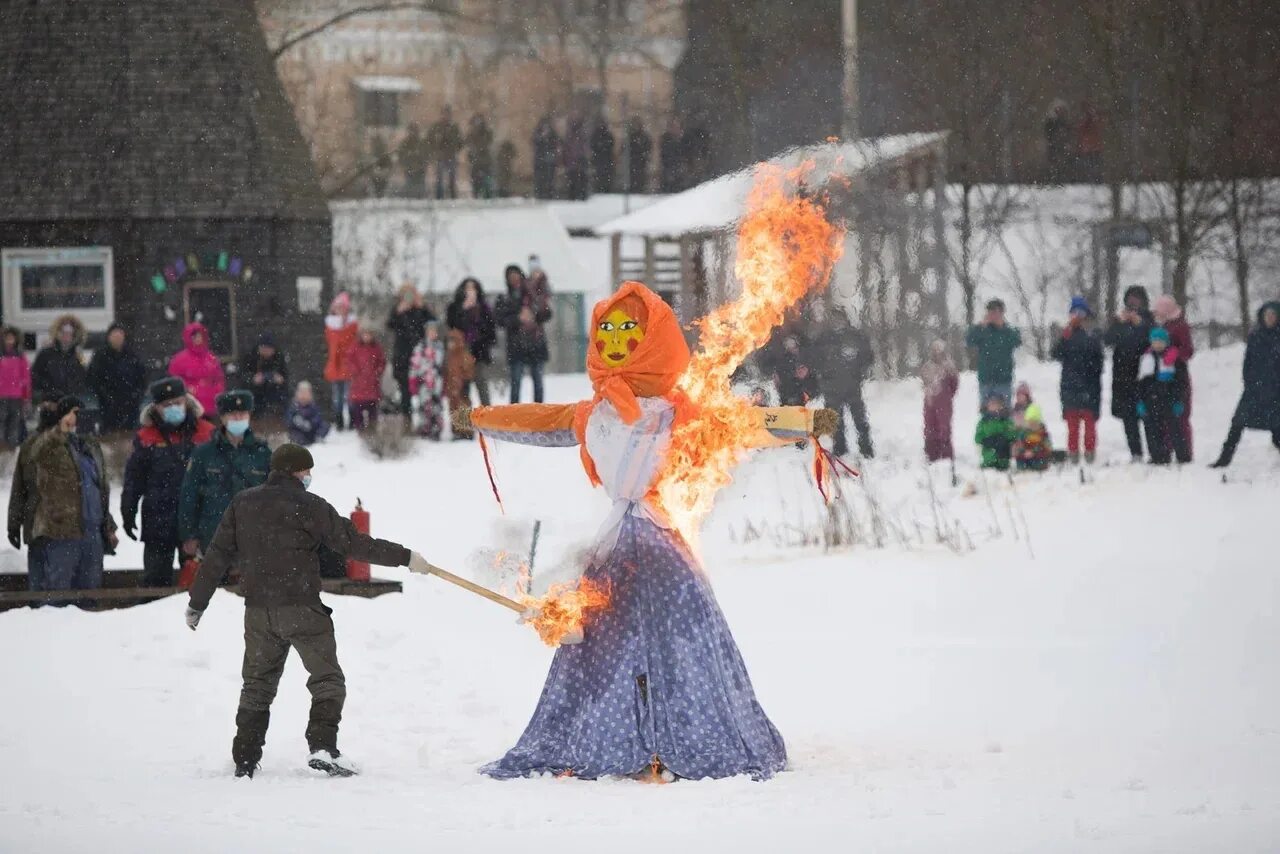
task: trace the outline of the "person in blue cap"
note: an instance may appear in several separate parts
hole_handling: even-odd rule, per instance
[[[1059,339],[1051,347],[1051,358],[1062,363],[1060,382],[1060,398],[1068,431],[1068,453],[1070,462],[1074,464],[1080,461],[1082,431],[1085,461],[1089,463],[1095,462],[1097,443],[1096,423],[1100,415],[1101,397],[1101,380],[1104,362],[1103,337],[1091,326],[1092,310],[1083,296],[1072,297],[1069,310],[1070,318]]]

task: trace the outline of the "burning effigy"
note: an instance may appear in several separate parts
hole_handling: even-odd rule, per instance
[[[481,770],[496,779],[548,774],[582,777],[718,778],[744,774],[764,780],[786,767],[785,742],[759,704],[740,653],[694,551],[698,526],[748,449],[807,440],[833,428],[833,414],[802,407],[758,407],[734,394],[729,379],[745,358],[764,343],[790,307],[827,280],[840,250],[840,232],[815,201],[787,193],[787,175],[761,173],[740,230],[736,271],[742,295],[702,320],[700,351],[692,357],[674,311],[642,283],[629,282],[594,307],[587,367],[595,397],[575,404],[522,404],[475,408],[468,419],[483,440],[543,446],[579,446],[582,465],[593,484],[604,488],[613,503],[579,583],[541,598],[522,597],[528,619],[547,642],[560,643],[532,720],[512,750]]]

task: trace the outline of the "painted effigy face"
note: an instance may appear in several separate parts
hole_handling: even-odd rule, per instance
[[[607,365],[614,367],[624,365],[644,338],[644,330],[638,321],[620,309],[614,309],[599,323],[595,333],[595,346]]]

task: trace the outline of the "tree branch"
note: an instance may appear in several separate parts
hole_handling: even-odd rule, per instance
[[[490,19],[463,14],[437,0],[418,0],[418,2],[393,2],[377,3],[351,8],[332,16],[324,21],[285,38],[275,47],[271,49],[271,58],[275,61],[292,48],[312,38],[345,21],[358,16],[405,10],[413,10],[450,17],[455,21],[485,24],[492,23]]]

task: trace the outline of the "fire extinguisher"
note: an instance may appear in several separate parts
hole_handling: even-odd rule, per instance
[[[200,567],[200,560],[193,556],[183,558],[180,569],[177,582],[179,588],[183,590],[189,590],[194,583]]]
[[[349,558],[347,558],[347,576],[348,580],[368,582],[371,577],[370,563]],[[351,521],[358,532],[367,535],[371,532],[371,520],[370,513],[363,508],[362,503],[358,497],[356,506],[350,516]]]

